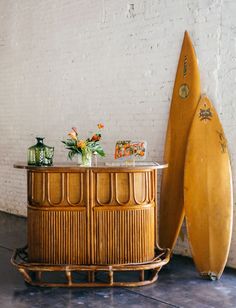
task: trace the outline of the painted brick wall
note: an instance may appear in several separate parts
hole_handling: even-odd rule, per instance
[[[0,209],[21,215],[26,215],[26,179],[25,172],[11,168],[14,162],[26,160],[26,149],[33,144],[36,134],[46,137],[45,143],[56,146],[55,161],[66,161],[66,153],[60,141],[72,126],[77,126],[82,135],[86,136],[88,132],[93,130],[98,122],[105,123],[103,144],[109,160],[113,155],[115,140],[123,138],[139,138],[146,139],[148,143],[148,159],[162,160],[167,120],[178,58],[185,28],[190,32],[199,60],[203,92],[207,93],[214,103],[219,113],[227,135],[231,152],[234,178],[235,184],[236,164],[236,148],[234,147],[236,138],[236,111],[234,106],[236,70],[236,59],[235,55],[236,43],[236,4],[234,0],[118,0],[37,0],[0,0],[0,156]],[[189,253],[185,230],[179,240],[175,252],[185,254]],[[235,227],[228,265],[236,268],[236,229]]]

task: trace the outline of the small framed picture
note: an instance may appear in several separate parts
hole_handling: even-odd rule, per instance
[[[145,160],[146,158],[146,154],[147,142],[145,141],[136,141],[126,140],[116,141],[115,152],[115,156],[114,154],[115,159],[126,161],[132,160],[136,161],[137,160]]]

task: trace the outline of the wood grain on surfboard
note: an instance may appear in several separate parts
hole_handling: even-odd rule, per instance
[[[185,32],[175,80],[170,111],[165,145],[164,160],[168,163],[169,167],[163,172],[161,188],[160,201],[159,236],[159,245],[164,248],[168,248],[173,249],[183,221],[184,216],[183,189],[184,164],[187,139],[191,123],[197,107],[200,97],[200,78],[196,55],[190,39],[189,34]]]
[[[232,228],[232,212],[233,208],[232,191],[232,183],[230,161],[226,141],[223,130],[216,111],[208,98],[204,95],[200,101],[190,130],[186,154],[184,185],[184,203],[186,216],[187,230],[193,258],[196,266],[201,275],[205,275],[211,278],[220,278],[225,266],[227,260],[231,238]]]

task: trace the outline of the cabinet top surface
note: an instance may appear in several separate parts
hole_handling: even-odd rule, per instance
[[[27,165],[27,163],[23,162],[18,162],[14,164],[14,168],[42,171],[58,171],[62,170],[67,171],[65,170],[72,171],[77,171],[86,169],[90,169],[94,170],[99,169],[104,169],[108,171],[110,169],[134,170],[141,169],[163,169],[168,167],[168,164],[149,161],[149,162],[145,161],[141,162],[141,161],[133,163],[117,162],[113,162],[99,163],[95,166],[88,167],[84,167],[80,165],[71,163],[55,163],[54,165],[50,166],[41,166]]]

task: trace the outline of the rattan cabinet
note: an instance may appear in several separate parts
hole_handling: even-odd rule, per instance
[[[14,167],[27,169],[28,211],[28,248],[16,249],[12,261],[22,273],[27,282],[34,285],[53,286],[98,286],[141,285],[150,283],[156,280],[158,272],[162,266],[169,261],[169,251],[160,249],[157,245],[157,206],[156,202],[157,188],[157,170],[167,166],[151,163],[146,165],[130,166],[111,166],[81,167],[69,165],[58,165],[50,167],[35,167],[18,164]],[[114,273],[124,271],[139,271],[138,281],[116,281]],[[59,271],[65,272],[65,282],[49,282],[46,273]],[[88,281],[82,283],[76,275],[81,272],[88,272]],[[95,274],[100,272],[107,273],[107,280],[103,281],[98,280]],[[149,274],[144,275],[147,270]]]

